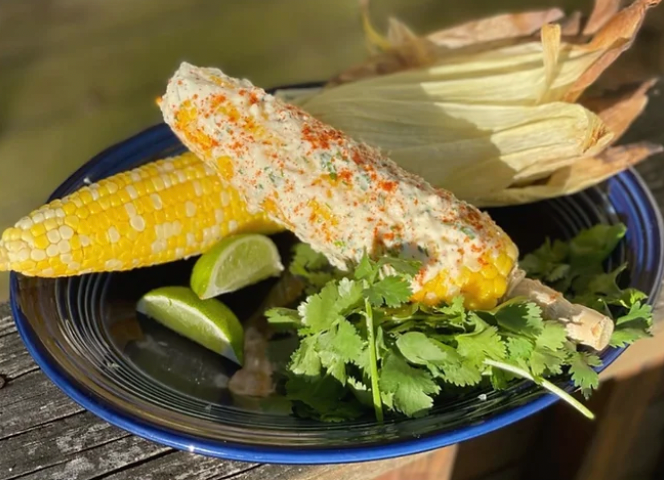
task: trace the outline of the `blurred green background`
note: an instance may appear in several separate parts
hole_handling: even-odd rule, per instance
[[[246,77],[264,87],[326,78],[365,58],[367,52],[360,21],[358,0],[23,0],[2,2],[0,17],[0,191],[0,227],[4,228],[43,202],[50,192],[75,169],[104,148],[161,120],[153,100],[163,91],[167,79],[182,60],[221,67],[229,74]],[[592,1],[562,0],[373,0],[371,11],[376,27],[385,28],[388,16],[396,16],[421,33],[496,13],[554,6],[588,12]],[[6,298],[6,275],[0,278],[0,299]]]

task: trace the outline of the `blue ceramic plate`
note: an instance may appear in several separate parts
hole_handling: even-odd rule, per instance
[[[557,399],[529,382],[518,382],[505,391],[474,392],[441,401],[428,417],[417,419],[394,419],[380,425],[370,419],[338,424],[324,424],[289,416],[287,406],[274,402],[261,404],[237,401],[225,387],[234,365],[146,319],[135,315],[135,301],[147,291],[160,285],[186,284],[193,260],[122,273],[89,275],[53,280],[11,275],[11,301],[18,329],[28,349],[49,378],[78,403],[109,422],[142,437],[180,449],[228,459],[257,462],[313,464],[375,460],[425,451],[480,436],[526,417],[554,403]],[[627,171],[596,187],[574,196],[525,206],[491,210],[491,214],[525,252],[539,245],[546,237],[567,238],[593,224],[625,222],[629,232],[617,250],[611,263],[629,261],[629,283],[655,298],[659,292],[663,266],[662,221],[652,197],[635,171]],[[183,151],[183,147],[166,125],[155,126],[105,151],[85,165],[56,190],[51,198],[59,198],[84,186],[84,178],[93,182],[127,169]],[[248,293],[242,292],[225,299],[241,318],[249,315],[253,299],[270,285],[261,284]],[[619,356],[622,350],[608,349],[601,354],[606,366]]]

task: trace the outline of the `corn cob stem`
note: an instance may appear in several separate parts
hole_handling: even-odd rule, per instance
[[[18,222],[3,233],[0,242],[0,270],[13,270],[29,276],[56,277],[103,271],[118,271],[164,263],[203,253],[222,238],[230,234],[240,232],[273,233],[282,229],[259,214],[250,214],[235,190],[222,186],[218,175],[190,152],[179,156],[156,161],[127,172],[121,173],[83,188],[72,194],[43,206]]]
[[[598,350],[605,348],[608,344],[614,330],[614,322],[609,318],[590,308],[569,302],[563,295],[538,281],[525,278],[525,272],[517,269],[513,274],[507,296],[509,298],[524,297],[538,305],[542,310],[545,317],[559,321],[565,325],[567,336],[572,341],[586,345]]]

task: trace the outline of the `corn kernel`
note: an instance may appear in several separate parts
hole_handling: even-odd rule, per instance
[[[33,244],[34,248],[39,249],[45,249],[50,245],[50,241],[48,239],[46,235],[41,235],[37,237],[36,237]]]
[[[31,275],[50,276],[70,275],[107,269],[125,269],[175,260],[188,255],[202,253],[226,233],[237,230],[271,233],[282,230],[268,221],[264,215],[249,215],[236,192],[223,188],[216,174],[189,152],[173,159],[161,160],[129,172],[125,172],[80,190],[60,200],[56,200],[20,220],[14,228],[7,229],[2,236],[4,243],[0,246],[8,260],[8,267]]]

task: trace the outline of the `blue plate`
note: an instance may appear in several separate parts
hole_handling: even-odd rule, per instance
[[[141,295],[159,285],[186,284],[192,264],[191,260],[123,273],[87,275],[53,280],[11,275],[11,303],[20,335],[32,356],[50,379],[79,404],[109,422],[141,437],[191,452],[242,461],[307,464],[368,461],[416,453],[460,442],[492,431],[522,419],[554,403],[557,399],[529,382],[517,382],[505,391],[474,391],[441,400],[428,417],[417,419],[396,418],[380,425],[369,418],[340,424],[324,424],[291,416],[283,402],[250,402],[232,397],[225,385],[235,366],[135,313],[134,304]],[[663,267],[662,222],[657,206],[637,173],[628,170],[600,186],[569,197],[523,206],[490,210],[493,216],[525,252],[537,246],[547,237],[569,238],[582,229],[598,223],[624,222],[629,232],[609,263],[629,262],[627,282],[655,299],[659,292]],[[185,150],[166,125],[161,124],[147,130],[103,152],[81,168],[54,192],[51,199],[69,194],[85,184]],[[243,292],[225,299],[242,318],[251,314],[247,309],[269,285],[261,284],[249,293]],[[621,349],[607,349],[601,353],[605,367],[620,355]],[[273,346],[277,355],[289,347],[278,343]],[[560,386],[571,388],[561,378]],[[278,237],[283,246],[288,238]]]

